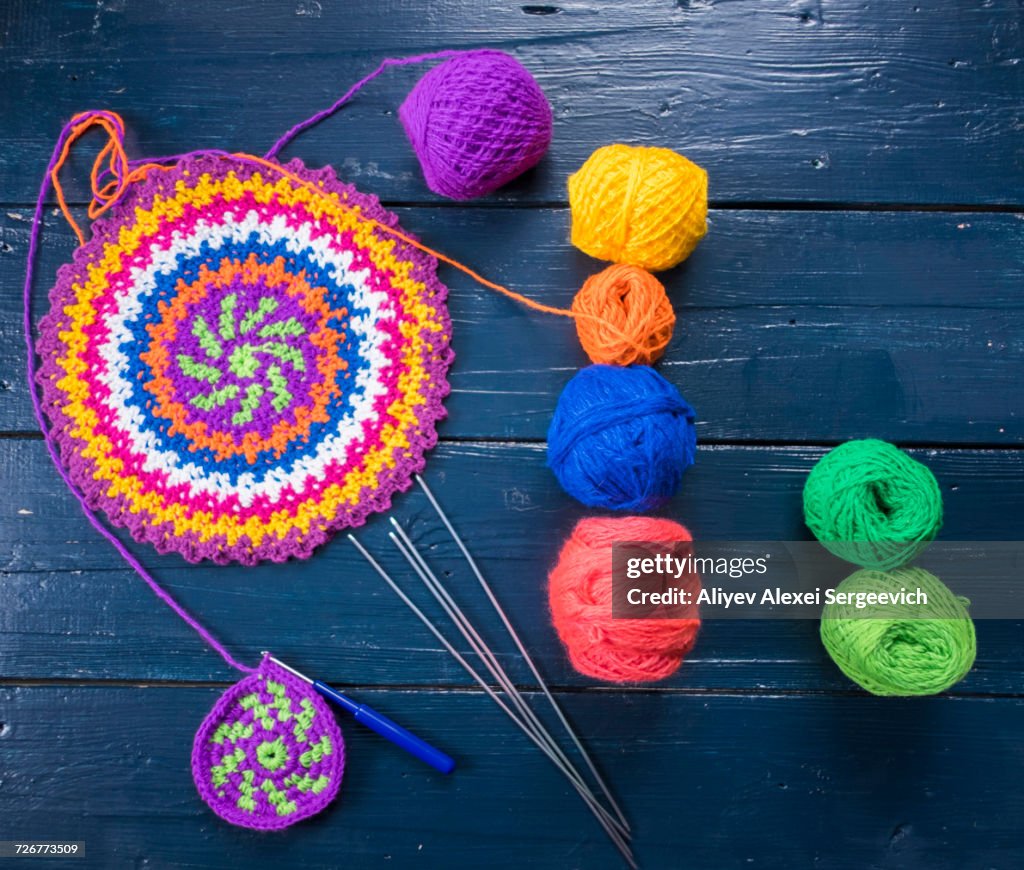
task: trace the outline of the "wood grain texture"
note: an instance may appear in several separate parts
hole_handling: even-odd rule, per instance
[[[352,722],[342,723],[349,757],[340,796],[326,812],[281,834],[264,835],[226,825],[209,813],[192,786],[188,760],[193,732],[218,695],[216,688],[0,688],[0,742],[6,765],[0,799],[5,835],[84,838],[88,855],[74,867],[169,866],[199,868],[266,866],[401,868],[590,868],[618,866],[616,855],[576,797],[547,763],[480,693],[360,691],[360,698],[411,725],[453,753],[461,767],[444,779]],[[964,866],[1014,870],[1024,861],[1019,825],[1024,808],[1019,786],[1024,767],[1019,735],[1024,725],[1024,701],[939,698],[906,700],[804,696],[780,697],[687,696],[638,693],[611,697],[599,691],[561,699],[631,814],[641,866],[652,868],[752,867],[779,870],[801,867],[963,870]]]
[[[869,435],[910,443],[1024,444],[1024,383],[1020,376],[1024,355],[1024,216],[1002,214],[730,211],[713,214],[710,234],[685,265],[662,275],[678,313],[677,333],[659,369],[697,409],[700,438],[726,441],[833,442]],[[543,439],[562,386],[587,361],[569,320],[531,312],[445,267],[443,277],[450,284],[456,358],[442,437]],[[567,307],[586,277],[601,267],[568,244],[568,215],[564,209],[400,209],[403,224],[429,242],[502,282],[551,305]],[[12,210],[0,220],[0,261],[9,264],[0,276],[0,356],[0,431],[35,430],[24,381],[24,354],[20,341],[22,265],[27,245],[26,211]],[[74,238],[57,217],[50,221],[33,307],[40,317],[58,265],[70,257]]]
[[[248,662],[265,646],[370,703],[459,757],[457,774],[444,780],[355,724],[343,723],[350,757],[341,799],[324,814],[281,835],[263,836],[223,824],[199,802],[187,766],[193,731],[233,675],[94,534],[53,470],[30,414],[21,341],[21,289],[32,200],[58,129],[78,109],[107,107],[125,114],[131,154],[145,157],[208,146],[263,152],[286,127],[328,104],[383,57],[484,44],[509,50],[535,73],[556,109],[555,143],[537,170],[477,205],[459,207],[428,192],[395,115],[417,72],[384,75],[338,117],[289,149],[396,205],[404,226],[441,250],[548,304],[566,306],[584,279],[602,266],[569,246],[564,181],[596,146],[615,141],[676,147],[711,172],[711,233],[685,265],[662,275],[680,320],[661,370],[696,405],[704,448],[667,514],[707,539],[804,539],[799,490],[826,445],[869,434],[906,444],[937,473],[946,506],[946,539],[1020,540],[1024,521],[1024,138],[1024,8],[1019,0],[780,0],[567,0],[563,2],[248,0],[244,3],[119,0],[7,0],[0,8],[0,480],[0,837],[86,839],[85,867],[617,868],[621,862],[573,794],[339,537],[306,562],[253,568],[196,566],[132,545],[170,592]],[[572,524],[589,512],[562,493],[544,465],[544,435],[561,387],[585,361],[569,322],[533,314],[447,270],[457,355],[442,443],[429,457],[427,474],[631,815],[640,863],[649,870],[749,867],[765,870],[1015,870],[1023,865],[1024,622],[979,621],[977,664],[966,680],[938,699],[876,699],[859,692],[828,659],[813,621],[710,621],[678,676],[647,689],[598,688],[572,671],[547,619],[545,575]],[[399,496],[394,510],[491,635],[495,624],[420,495]],[[37,319],[58,266],[72,256],[72,236],[58,215],[49,213],[34,302]],[[92,143],[65,170],[73,200],[83,200]],[[381,516],[358,534],[397,571]],[[500,643],[513,678],[530,688],[532,676]]]
[[[0,189],[6,202],[30,202],[61,122],[84,108],[109,107],[126,113],[134,154],[149,156],[209,147],[263,151],[290,125],[328,105],[383,57],[486,45],[511,51],[534,72],[553,105],[557,122],[552,153],[531,176],[497,194],[497,199],[564,201],[565,179],[597,145],[618,141],[674,147],[708,168],[715,201],[1022,204],[1024,158],[1024,33],[1018,0],[893,2],[889,0],[667,0],[663,2],[576,0],[541,6],[510,2],[392,0],[354,4],[333,0],[263,0],[246,4],[125,2],[47,4],[45,16],[31,0],[10,0],[0,13],[4,86],[0,91],[0,114],[9,124],[0,158]],[[391,200],[433,202],[394,114],[417,75],[408,70],[379,80],[332,124],[309,135],[292,151],[317,164],[332,163],[355,183]]]
[[[40,442],[0,441],[0,466],[17,494],[0,523],[5,608],[0,615],[0,653],[7,676],[32,679],[59,678],[188,680],[231,679],[231,673],[184,624],[168,613],[88,526],[71,497],[56,488],[56,476]],[[364,563],[342,536],[305,562],[255,568],[195,566],[136,545],[133,549],[177,597],[247,661],[266,648],[339,683],[469,685],[469,679]],[[542,445],[466,444],[440,446],[431,456],[428,477],[455,524],[473,548],[547,677],[560,686],[590,685],[571,670],[549,623],[545,577],[573,523],[589,513],[558,489],[545,465]],[[681,494],[665,513],[685,524],[699,539],[803,540],[808,534],[801,521],[800,493],[807,471],[823,451],[815,448],[720,448],[702,450]],[[847,690],[852,686],[826,658],[814,621],[740,622],[708,621],[687,666],[663,685],[669,688]],[[936,471],[947,510],[943,537],[952,540],[1012,540],[1021,538],[1019,494],[1024,488],[1024,453],[1001,451],[914,451]],[[1024,666],[1024,633],[1020,622],[979,621],[979,664],[954,691],[972,693],[1018,693]],[[441,570],[450,570],[453,589],[497,639],[494,620],[449,538],[435,523],[425,498],[415,491],[399,498],[394,511]],[[428,598],[386,540],[387,523],[379,516],[358,534],[421,601]],[[516,678],[530,684],[529,672],[512,655],[505,656]],[[836,561],[836,580],[852,570]],[[495,644],[508,655],[512,646]]]

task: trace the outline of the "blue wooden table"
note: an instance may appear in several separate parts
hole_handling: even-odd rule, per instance
[[[1024,8],[1018,0],[656,0],[553,0],[558,6],[452,0],[186,2],[8,0],[0,5],[0,335],[0,839],[39,837],[87,841],[86,867],[620,867],[616,854],[570,789],[340,539],[299,565],[211,568],[133,548],[177,598],[250,661],[266,646],[397,718],[458,756],[460,769],[445,780],[360,727],[343,722],[350,758],[339,801],[325,813],[284,833],[264,835],[222,824],[198,799],[188,767],[193,731],[233,674],[163,607],[89,527],[51,467],[30,411],[18,330],[30,207],[57,130],[78,109],[108,107],[126,116],[131,153],[147,156],[213,146],[261,153],[288,126],[326,104],[383,57],[482,44],[509,50],[533,71],[555,108],[555,142],[540,168],[492,197],[464,206],[428,192],[395,117],[416,72],[393,72],[290,150],[381,196],[426,241],[545,302],[563,306],[598,265],[569,246],[565,179],[595,147],[615,141],[672,146],[710,171],[710,234],[686,264],[664,275],[680,324],[660,369],[698,409],[701,455],[667,514],[708,539],[804,539],[799,492],[808,469],[831,444],[873,434],[907,447],[934,470],[945,495],[947,539],[1021,539],[1024,507]],[[457,356],[441,443],[428,459],[427,475],[488,572],[517,625],[632,817],[639,861],[647,868],[1019,868],[1024,866],[1024,633],[1021,622],[980,622],[977,664],[967,679],[939,698],[872,699],[843,678],[821,649],[814,621],[709,622],[683,670],[656,688],[599,687],[571,671],[546,616],[545,575],[570,527],[587,512],[560,491],[544,465],[544,434],[561,387],[585,361],[568,324],[533,314],[447,270]],[[394,510],[441,562],[459,563],[420,495],[401,496]],[[57,215],[48,215],[36,306],[74,239]],[[377,517],[364,537],[383,552],[384,523]],[[533,681],[512,655],[506,664],[526,688]],[[66,173],[84,178],[85,156]]]

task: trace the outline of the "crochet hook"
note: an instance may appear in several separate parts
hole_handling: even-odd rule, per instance
[[[445,753],[410,732],[390,719],[369,707],[354,700],[322,681],[313,679],[291,667],[273,656],[269,656],[270,661],[309,684],[321,695],[348,712],[359,722],[445,775],[451,773],[455,766],[455,761]]]

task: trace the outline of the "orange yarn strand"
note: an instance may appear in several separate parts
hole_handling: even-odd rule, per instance
[[[80,246],[85,244],[84,234],[69,209],[59,177],[59,172],[68,158],[73,144],[88,130],[94,126],[100,126],[108,133],[109,140],[97,157],[91,175],[94,197],[96,196],[97,178],[105,160],[110,154],[110,166],[115,167],[115,159],[118,155],[124,160],[123,165],[127,165],[127,157],[124,151],[121,137],[123,125],[120,130],[107,118],[93,116],[74,126],[71,133],[65,141],[59,157],[51,172],[51,181],[62,213],[77,236]],[[89,216],[93,217],[94,200],[90,205]]]
[[[468,266],[418,241],[404,233],[367,216],[360,215],[361,219],[408,244],[461,271],[475,281],[530,308],[547,313],[571,318],[576,316],[572,311],[551,306],[540,303],[486,278]],[[260,164],[325,197],[327,195],[315,185],[290,172],[283,167],[264,158],[239,152],[231,156]]]
[[[541,303],[487,278],[468,266],[392,227],[368,216],[342,202],[341,206],[359,214],[361,220],[459,270],[476,282],[533,310],[575,320],[581,341],[592,361],[624,365],[634,362],[650,362],[659,357],[670,336],[674,317],[664,295],[664,290],[653,276],[647,276],[658,288],[654,288],[641,276],[630,279],[639,289],[628,303],[623,295],[619,303],[620,311],[614,311],[616,301],[609,298],[594,304],[590,297],[594,295],[592,282],[605,276],[608,270],[589,280],[569,310]],[[94,220],[107,211],[121,196],[127,187],[154,171],[168,171],[173,167],[151,162],[131,169],[123,144],[124,124],[119,115],[110,113],[116,122],[104,117],[89,117],[73,128],[51,173],[51,179],[61,211],[77,236],[80,246],[85,244],[84,234],[70,211],[58,175],[76,141],[94,125],[104,129],[109,138],[95,159],[90,175],[92,199],[88,207],[88,217]],[[269,159],[237,151],[230,156],[242,161],[262,166],[321,196],[330,196],[320,188]],[[638,316],[639,307],[647,301],[654,305],[649,317]],[[100,178],[105,171],[115,177],[100,187]]]

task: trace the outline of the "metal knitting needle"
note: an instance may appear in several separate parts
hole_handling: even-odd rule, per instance
[[[326,683],[311,678],[265,652],[270,661],[312,686],[318,693],[351,714],[354,719],[442,773],[447,774],[451,773],[455,766],[455,761],[445,753],[410,732],[387,717],[364,704],[359,703]]]
[[[391,533],[390,538],[484,664],[490,673],[499,683],[535,734],[548,745],[561,762],[559,766],[563,772],[596,799],[589,787],[531,707],[527,703],[496,657],[426,562],[405,531],[395,519],[391,517],[391,522],[398,534]],[[629,838],[629,832],[613,817],[605,811],[606,818],[625,836]]]
[[[464,658],[395,582],[354,536],[350,534],[349,539],[373,568],[451,655],[498,706],[554,764],[562,770],[558,760],[546,745],[537,738],[495,691]],[[630,849],[615,826],[609,823],[610,817],[589,791],[583,788],[570,778],[570,782],[581,796],[627,862],[633,870],[637,868]]]
[[[349,534],[348,538],[369,564],[441,644],[496,704],[527,736],[547,756],[557,765],[557,761],[546,745],[535,737],[514,712],[447,639],[422,611],[404,592],[369,552],[353,535]],[[628,846],[616,828],[608,823],[601,813],[602,809],[588,793],[577,788],[577,790],[631,868],[639,870]]]
[[[539,739],[451,644],[429,619],[409,598],[368,552],[353,536],[349,535],[351,541],[375,570],[445,648],[499,707],[556,766],[565,773],[558,760],[545,743]],[[582,798],[631,868],[636,870],[637,866],[629,848],[616,826],[610,823],[611,818],[589,791],[570,777],[570,782]]]
[[[390,538],[484,664],[522,715],[525,724],[531,728],[537,738],[544,741],[561,762],[558,766],[577,786],[585,789],[596,802],[596,797],[571,762],[565,755],[534,711],[526,702],[493,653],[433,572],[401,526],[392,517],[391,521],[399,535],[392,533]],[[629,832],[602,807],[603,815],[628,839]]]
[[[488,599],[505,627],[566,732],[575,746],[622,825],[629,831],[628,821],[605,781],[557,702],[500,604],[471,554],[423,478],[418,474],[414,477],[440,519],[457,545]]]

